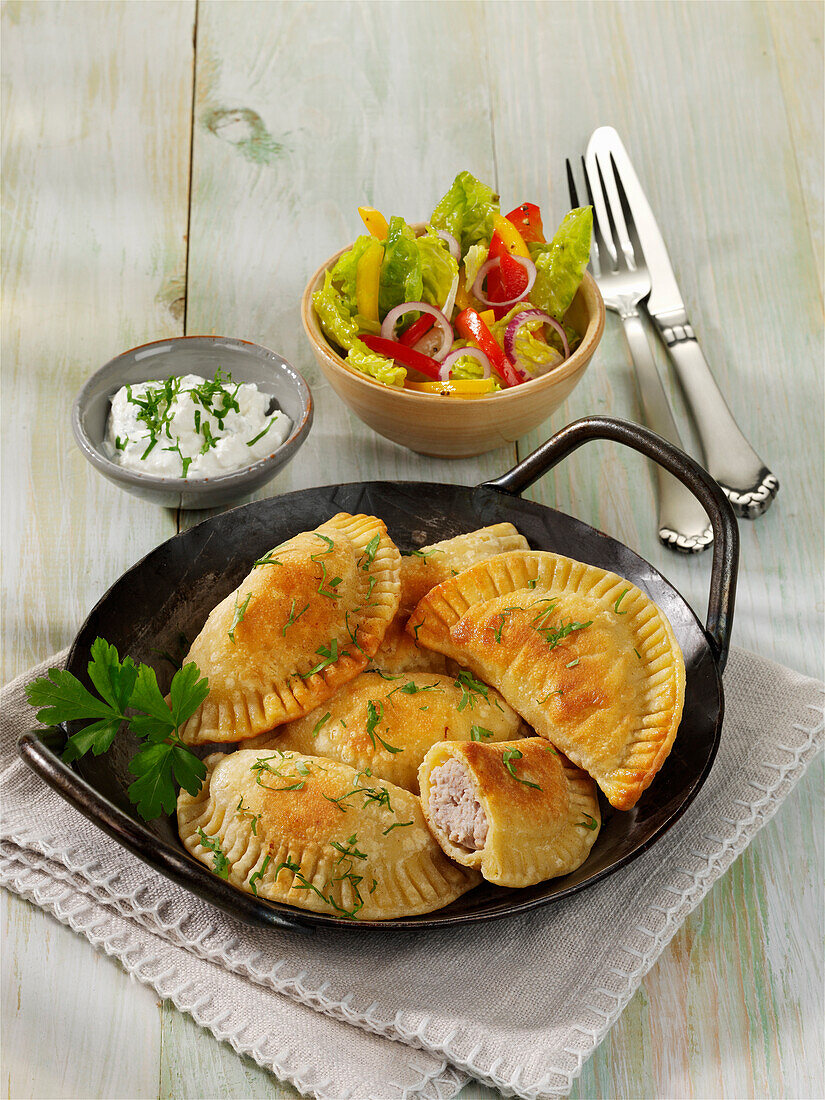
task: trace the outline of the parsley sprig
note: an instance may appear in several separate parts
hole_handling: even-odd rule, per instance
[[[129,769],[136,778],[127,789],[127,795],[145,821],[174,811],[178,784],[195,797],[206,774],[205,766],[180,739],[179,730],[203,702],[208,694],[208,682],[194,663],[185,664],[172,678],[168,703],[160,691],[154,669],[144,664],[137,664],[128,656],[121,662],[117,648],[98,637],[91,647],[88,674],[97,696],[91,693],[74,675],[63,669],[51,668],[45,677],[36,680],[26,688],[29,703],[38,709],[37,720],[51,725],[81,720],[87,724],[68,739],[63,755],[65,762],[71,762],[89,753],[99,756],[110,748],[124,722],[143,744],[129,763]]]

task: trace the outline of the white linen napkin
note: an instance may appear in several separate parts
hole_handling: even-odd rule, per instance
[[[232,1046],[318,1100],[421,1100],[454,1097],[470,1076],[527,1100],[567,1095],[586,1060],[613,1025],[644,976],[689,913],[782,803],[822,745],[824,685],[745,651],[733,649],[725,676],[726,715],[718,757],[697,799],[664,837],[626,868],[574,896],[515,918],[426,933],[320,931],[309,935],[251,929],[169,881],[119,847],[36,777],[15,754],[16,737],[34,723],[23,685],[66,658],[61,653],[8,685],[0,698],[0,883],[35,902],[122,962],[126,969]]]

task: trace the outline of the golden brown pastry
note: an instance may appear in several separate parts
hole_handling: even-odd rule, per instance
[[[418,798],[403,789],[332,760],[298,754],[241,749],[228,755],[214,754],[206,758],[207,776],[196,798],[181,790],[178,801],[178,827],[183,844],[194,857],[238,887],[260,897],[347,919],[380,920],[431,912],[450,903],[480,881],[477,872],[457,866],[445,857],[426,827]]]
[[[209,696],[182,729],[182,738],[190,744],[244,740],[311,711],[369,664],[397,608],[400,588],[400,556],[382,521],[374,517],[341,513],[311,532],[301,533],[258,560],[240,586],[213,609],[185,659],[196,664],[209,681]]]
[[[429,828],[446,854],[464,866],[479,869],[487,881],[509,887],[522,887],[572,872],[585,861],[597,837],[601,820],[594,780],[555,750],[544,738],[534,737],[495,744],[443,742],[430,748],[419,771],[422,806]]]
[[[481,560],[509,551],[529,548],[526,540],[511,523],[500,523],[425,546],[401,559],[401,590],[398,611],[389,626],[372,663],[390,673],[420,671],[444,672],[446,668],[445,658],[419,644],[404,631],[409,615],[426,593],[438,584]]]
[[[524,719],[596,780],[612,805],[622,810],[631,808],[654,778],[670,750],[681,718],[686,676],[681,651],[666,615],[639,589],[615,574],[545,551],[519,551],[492,558],[440,584],[421,601],[410,618],[407,629],[419,642],[467,665],[480,678],[496,687]]]
[[[335,695],[307,716],[288,723],[243,745],[258,750],[277,748],[337,759],[358,769],[370,768],[373,774],[418,794],[418,768],[430,746],[441,740],[509,741],[521,735],[523,725],[519,717],[494,689],[475,683],[475,691],[467,689],[472,680],[466,673],[457,677],[420,672],[393,676],[367,670],[338,690]]]

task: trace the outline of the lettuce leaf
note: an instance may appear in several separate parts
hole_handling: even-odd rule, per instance
[[[355,368],[385,384],[392,386],[403,387],[407,372],[405,368],[391,360],[372,352],[362,341],[357,340],[346,356],[346,361],[348,365]]]
[[[423,282],[421,254],[416,242],[414,232],[401,217],[393,216],[389,223],[379,283],[379,316],[384,317],[395,306],[407,301],[421,301],[423,292]]]
[[[471,246],[480,242],[489,243],[494,232],[493,218],[499,211],[498,197],[488,185],[482,183],[466,170],[456,176],[452,186],[436,206],[429,223],[435,228],[445,230],[455,237],[459,244],[462,257]]]
[[[534,335],[537,330],[543,329],[543,322],[538,319],[525,323],[516,336],[515,348],[519,363],[535,377],[545,374],[563,359],[562,353]],[[537,307],[528,301],[517,302],[500,320],[493,323],[490,330],[503,349],[505,331],[511,321],[520,313]]]
[[[555,319],[561,321],[571,303],[580,284],[589,259],[592,224],[592,207],[588,206],[571,210],[567,213],[552,240],[546,243],[528,242],[528,249],[537,269],[537,276],[529,297],[534,306],[546,312]]]
[[[346,301],[333,282],[333,273],[328,271],[325,276],[324,286],[313,294],[313,303],[321,328],[328,339],[347,352],[346,359],[348,365],[388,385],[403,386],[407,371],[393,361],[371,351],[359,338],[360,333],[366,330],[368,323],[358,316],[353,317]]]
[[[489,251],[489,242],[472,245],[467,251],[463,260],[465,272],[465,288],[468,294],[472,293],[472,289],[479,272],[481,268],[487,259]]]
[[[356,271],[358,262],[374,238],[368,235],[360,235],[351,249],[340,256],[331,270],[332,280],[345,302],[350,314],[354,314],[356,310]]]
[[[420,256],[423,290],[421,299],[442,310],[451,291],[453,281],[457,274],[458,266],[445,241],[436,234],[434,230],[428,227],[427,232],[414,240]]]

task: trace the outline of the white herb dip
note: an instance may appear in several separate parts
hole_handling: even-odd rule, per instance
[[[279,410],[267,413],[273,399],[251,383],[237,383],[218,369],[214,381],[191,375],[124,386],[112,396],[104,444],[107,456],[125,468],[163,476],[195,478],[211,477],[241,469],[273,453],[286,439],[292,428],[292,420]]]

